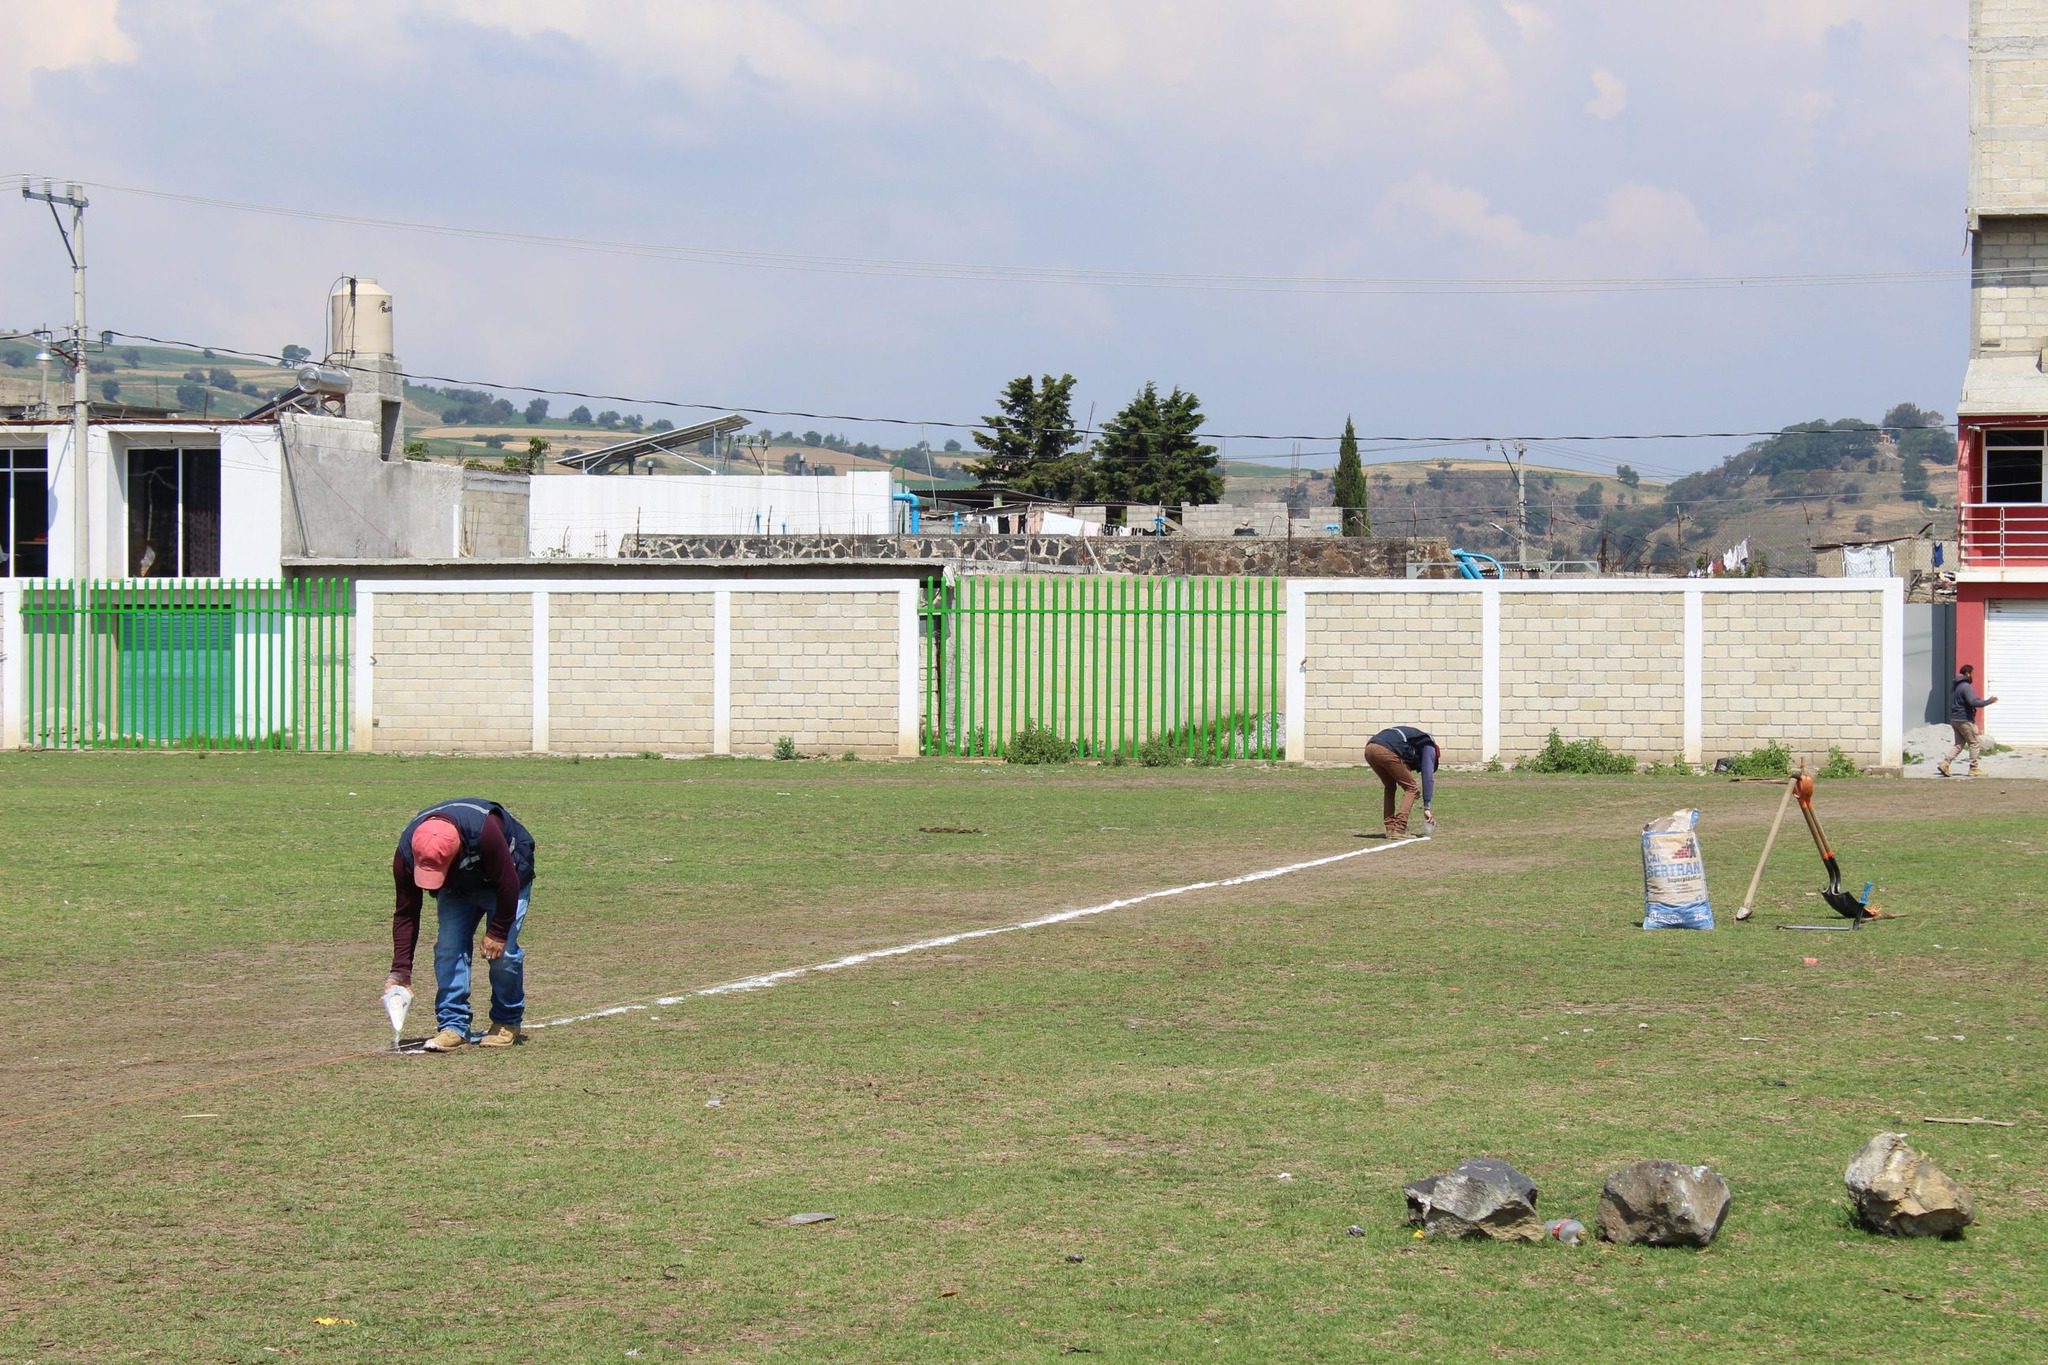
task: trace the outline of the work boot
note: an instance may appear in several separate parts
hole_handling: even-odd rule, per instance
[[[1968,776],[1974,778],[1980,776],[1980,766],[1973,762],[1968,769]]]
[[[490,1048],[514,1046],[525,1041],[525,1036],[522,1030],[517,1026],[494,1021],[479,1042],[477,1046]]]
[[[466,1032],[450,1027],[444,1027],[423,1044],[423,1050],[431,1052],[451,1052],[464,1049],[470,1044]]]
[[[1950,765],[1945,761],[1937,763],[1937,775],[1944,778],[1951,776]]]

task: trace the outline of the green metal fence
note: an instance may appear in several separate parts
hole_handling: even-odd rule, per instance
[[[23,587],[23,658],[20,673],[24,743],[49,749],[126,748],[346,750],[349,746],[354,587],[341,579],[173,581],[147,580],[42,581]]]
[[[1280,579],[1152,578],[994,575],[927,585],[921,605],[923,655],[921,751],[926,754],[1000,756],[1025,726],[1050,728],[1087,757],[1137,757],[1147,743],[1197,759],[1284,757],[1283,680],[1285,597]]]

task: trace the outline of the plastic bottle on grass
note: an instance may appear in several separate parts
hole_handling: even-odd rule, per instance
[[[1578,1246],[1583,1238],[1586,1230],[1583,1224],[1574,1219],[1553,1219],[1544,1226],[1547,1236],[1568,1246]]]

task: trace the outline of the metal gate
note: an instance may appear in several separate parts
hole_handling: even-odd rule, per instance
[[[1137,757],[1147,744],[1196,760],[1277,759],[1284,755],[1282,666],[1285,634],[1285,591],[1278,579],[1154,578],[994,575],[927,585],[921,605],[923,655],[921,752],[930,755],[1001,756],[1026,726],[1049,728],[1089,758]]]
[[[45,581],[23,586],[22,725],[25,744],[50,749],[121,748],[271,749],[338,751],[349,747],[353,586],[347,580],[145,580]]]

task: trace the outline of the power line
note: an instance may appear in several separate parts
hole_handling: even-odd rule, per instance
[[[2003,275],[2002,271],[1950,267],[1892,271],[1759,273],[1720,275],[1569,278],[1335,276],[1208,272],[1168,272],[1086,267],[1015,265],[778,252],[590,238],[298,208],[102,182],[83,182],[98,190],[225,211],[470,240],[770,271],[999,283],[1312,295],[1568,295],[1950,283]],[[33,176],[9,177],[27,183]]]
[[[431,383],[647,407],[744,414],[748,416],[986,432],[992,429],[985,423],[928,418],[820,412],[604,393],[486,379],[462,378],[404,371],[401,378],[423,384]],[[1515,434],[1469,435],[1360,434],[1359,440],[1395,449],[1416,446],[1478,445],[1491,442],[1521,440],[1533,443],[1643,442],[1689,440],[1762,440],[1786,434],[1784,429],[1558,435]],[[222,354],[281,365],[282,357],[272,353],[117,331],[108,334],[126,340]],[[1204,441],[1238,440],[1267,442],[1332,441],[1340,438],[1331,434],[1220,432],[1201,430],[1191,436]],[[1796,433],[1818,437],[1857,436],[1918,430],[1955,431],[1953,422],[1909,427],[1864,426]],[[326,367],[371,374],[369,367],[336,362]],[[1101,436],[1104,429],[1073,427],[1076,436]]]

